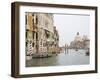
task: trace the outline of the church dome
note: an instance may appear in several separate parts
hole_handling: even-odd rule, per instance
[[[77,33],[74,40],[76,42],[80,41],[81,43],[82,39],[80,36],[78,31]]]

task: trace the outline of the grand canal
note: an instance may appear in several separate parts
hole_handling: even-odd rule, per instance
[[[76,51],[73,49],[69,49],[68,52],[65,53],[64,51],[57,55],[53,55],[52,57],[44,58],[34,58],[30,60],[27,60],[26,63],[26,67],[34,67],[39,66],[37,67],[42,66],[58,66],[73,65],[78,65],[89,64],[89,60],[90,60],[89,56],[86,55],[86,51],[84,50],[80,50]]]

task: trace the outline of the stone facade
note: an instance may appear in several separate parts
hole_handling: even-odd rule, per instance
[[[36,39],[37,35],[36,37],[37,34],[37,30],[36,32],[37,29],[35,21],[34,21],[36,17],[36,15],[34,15],[31,13],[27,13],[25,14],[26,22],[25,20],[26,24],[26,49],[27,55],[30,55],[36,53]]]
[[[26,53],[27,55],[36,54],[42,55],[46,54],[57,53],[57,52],[59,48],[59,36],[58,32],[54,26],[53,21],[54,23],[53,18],[53,14],[41,13],[33,13],[30,12],[26,13],[26,18],[25,16],[26,20]]]

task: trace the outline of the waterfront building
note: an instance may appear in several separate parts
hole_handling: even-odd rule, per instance
[[[38,37],[39,45],[38,43],[39,47],[39,50],[38,50],[40,54],[42,54],[46,53],[46,54],[51,52],[52,43],[53,41],[52,37],[54,33],[53,28],[54,24],[53,26],[53,14],[41,13],[42,14],[37,14],[38,18],[38,25],[37,23],[38,29]]]
[[[83,39],[84,50],[85,49],[89,49],[90,47],[90,40],[89,39],[85,34],[82,39]]]
[[[86,35],[85,34],[82,38],[79,33],[78,31],[73,41],[71,41],[69,48],[77,49],[75,48],[80,49],[86,49],[90,47],[90,41]]]
[[[54,53],[59,53],[60,52],[59,43],[59,35],[57,30],[55,26],[54,27],[54,33],[53,38],[54,40],[53,45]]]
[[[78,31],[77,33],[74,40],[75,42],[79,42],[77,41],[81,42],[82,40],[80,35]]]
[[[27,55],[31,55],[35,53],[36,53],[36,41],[37,33],[36,20],[36,14],[33,15],[32,13],[27,13],[26,11],[25,15],[26,21],[25,20],[26,24],[26,50],[27,54],[26,52]]]
[[[74,40],[76,48],[80,48],[78,49],[83,48],[83,41],[78,31],[77,33]]]
[[[26,54],[29,55],[29,54],[34,55],[34,54],[38,55],[42,55],[42,56],[46,54],[52,54],[53,52],[57,53],[57,49],[59,48],[59,35],[57,29],[56,31],[56,27],[54,27],[53,14],[41,13],[33,13],[30,12],[26,13],[25,17],[26,19]]]
[[[76,42],[72,41],[71,40],[69,48],[72,49],[73,49],[77,46],[75,46],[75,43]]]

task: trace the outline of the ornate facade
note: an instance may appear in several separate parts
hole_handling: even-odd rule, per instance
[[[26,54],[29,55],[35,55],[33,54],[42,55],[54,53],[57,53],[57,49],[59,48],[59,36],[58,32],[54,26],[53,21],[54,23],[53,18],[53,14],[41,13],[33,13],[29,12],[25,14],[26,22],[25,20],[26,24]]]
[[[79,34],[79,31],[75,37],[74,41],[71,42],[69,47],[75,49],[75,48],[82,49],[86,49],[90,48],[90,41],[86,35],[85,34],[82,38]]]

